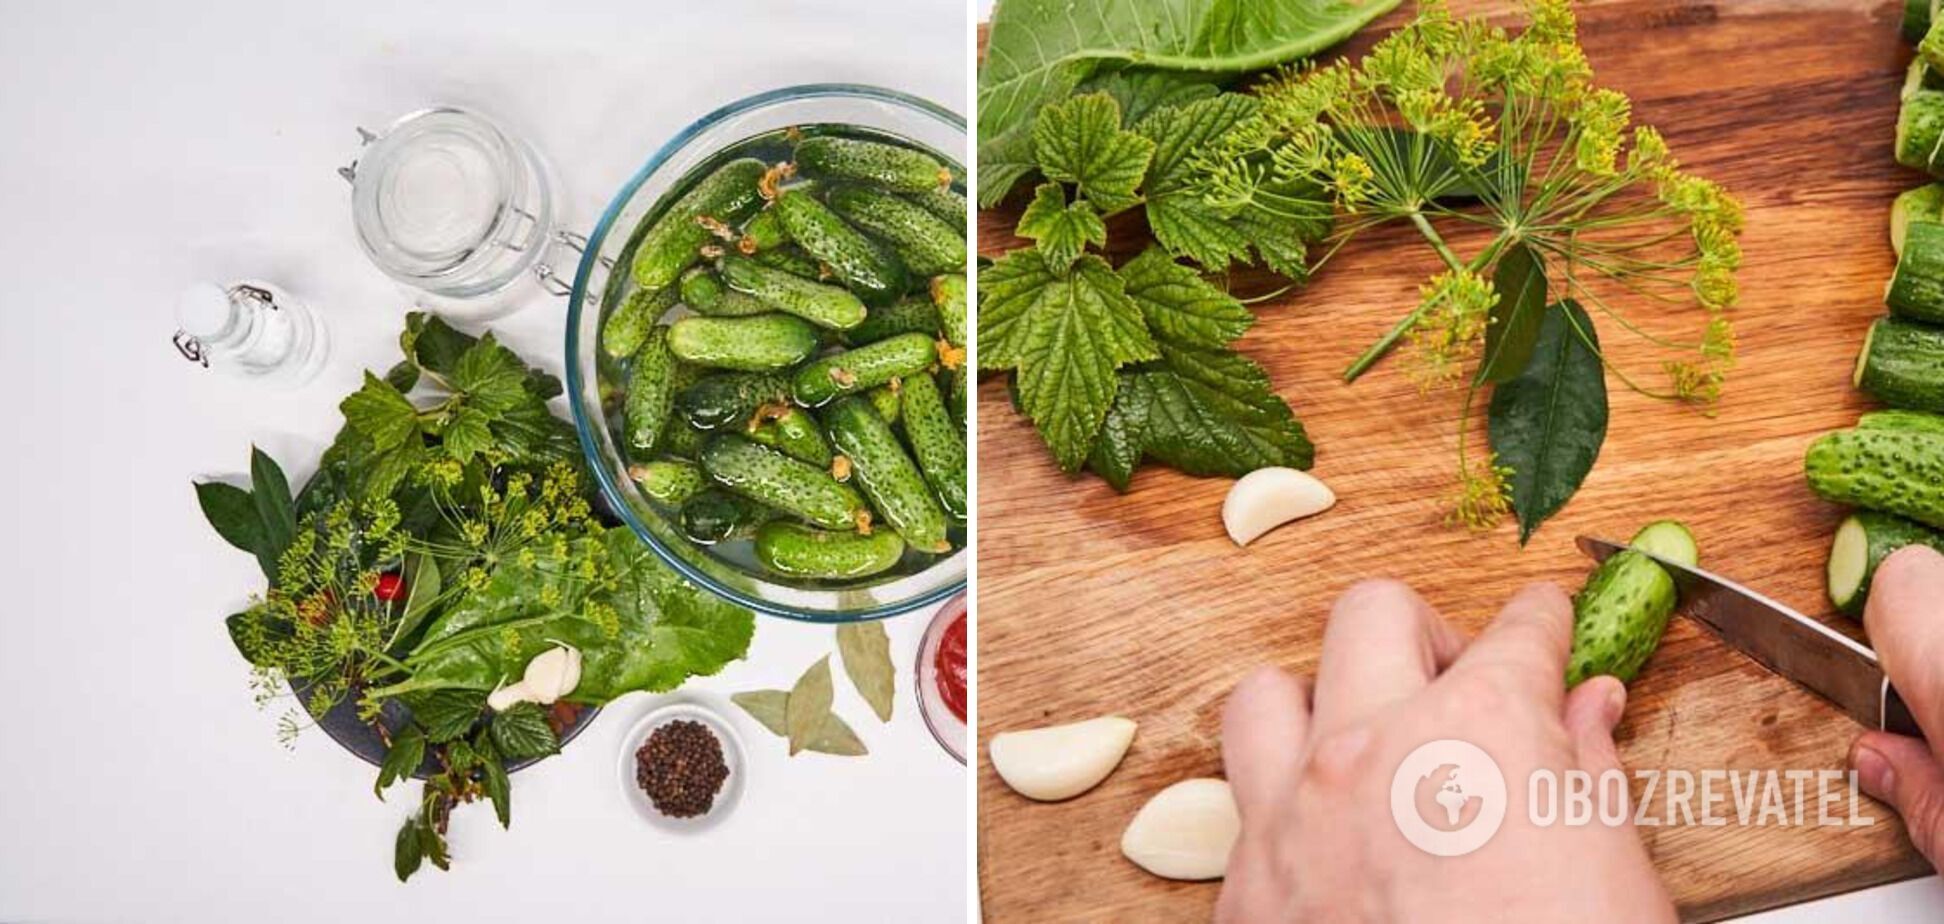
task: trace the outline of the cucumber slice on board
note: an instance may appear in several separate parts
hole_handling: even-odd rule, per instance
[[[1921,544],[1944,553],[1944,533],[1894,515],[1870,511],[1859,511],[1845,519],[1834,535],[1827,564],[1827,587],[1830,600],[1842,613],[1859,618],[1866,604],[1869,587],[1877,568],[1893,553],[1907,546]]]

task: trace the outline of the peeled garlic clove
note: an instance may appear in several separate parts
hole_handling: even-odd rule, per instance
[[[1233,541],[1243,547],[1278,525],[1325,511],[1335,504],[1336,497],[1326,484],[1305,472],[1289,468],[1272,467],[1255,470],[1238,479],[1226,496],[1222,513],[1224,524]]]
[[[1104,717],[1080,722],[1023,731],[1007,732],[993,736],[987,748],[995,771],[1008,786],[1025,797],[1041,801],[1055,801],[1073,797],[1097,785],[1118,765],[1131,743],[1137,727],[1134,721],[1120,717]]]
[[[567,666],[560,680],[556,698],[564,697],[572,693],[577,686],[581,677],[582,667],[582,654],[578,649],[570,647],[564,647],[568,653]]]
[[[1179,880],[1209,880],[1223,877],[1231,850],[1240,833],[1240,819],[1229,785],[1222,779],[1197,778],[1180,781],[1155,794],[1136,814],[1122,836],[1121,850],[1129,860],[1155,876]]]
[[[532,701],[544,705],[550,705],[577,685],[580,671],[579,653],[572,648],[559,646],[535,656],[526,667],[522,681]]]
[[[515,705],[528,699],[528,688],[523,681],[509,685],[502,685],[491,692],[487,699],[487,705],[494,712],[503,712]]]

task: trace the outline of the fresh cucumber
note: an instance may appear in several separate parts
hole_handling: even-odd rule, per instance
[[[755,262],[767,267],[784,271],[801,278],[816,282],[828,281],[832,276],[822,264],[798,247],[791,245],[768,250],[760,250],[749,258]]]
[[[899,534],[889,529],[874,530],[868,535],[853,531],[828,531],[784,521],[766,523],[755,533],[754,551],[758,561],[771,570],[786,576],[826,580],[844,580],[862,578],[881,573],[895,566],[902,557],[906,546]]]
[[[718,488],[708,488],[689,497],[679,506],[678,519],[685,535],[696,543],[707,544],[753,536],[763,524],[775,519],[778,515],[774,509],[752,499]]]
[[[758,373],[722,373],[704,377],[677,395],[674,404],[676,410],[697,429],[712,431],[746,425],[763,405],[782,403],[788,399],[790,388],[788,379],[774,374]]]
[[[963,349],[966,345],[967,315],[967,284],[964,275],[953,274],[934,277],[930,284],[930,293],[939,312],[943,334],[950,345]]]
[[[888,383],[871,389],[863,393],[863,397],[868,400],[886,423],[895,425],[899,423],[902,412],[902,399],[900,395],[900,389],[897,385]]]
[[[1914,222],[1944,222],[1944,184],[1928,183],[1900,194],[1893,203],[1890,218],[1890,233],[1894,251],[1901,258],[1903,251],[1907,228]]]
[[[671,287],[656,289],[634,289],[608,317],[602,326],[601,339],[602,348],[610,357],[621,359],[632,356],[647,338],[649,331],[674,303],[676,294]]]
[[[834,447],[849,460],[852,481],[859,485],[873,506],[913,549],[929,552],[949,551],[946,516],[918,469],[888,425],[864,399],[850,397],[830,407],[824,417]]]
[[[712,317],[692,315],[676,321],[669,329],[668,344],[671,351],[682,360],[708,367],[753,372],[790,368],[807,359],[819,349],[820,339],[817,329],[807,321],[789,314],[768,313],[744,317]]]
[[[918,373],[905,378],[900,392],[904,432],[925,478],[945,511],[955,519],[964,520],[967,515],[967,474],[965,441],[958,426],[948,414],[937,385],[929,374]]]
[[[1874,428],[1839,431],[1824,435],[1811,445],[1805,457],[1805,471],[1810,488],[1823,498],[1841,504],[1895,514],[1935,528],[1944,528],[1944,433],[1897,429]]]
[[[889,244],[911,273],[926,276],[949,272],[963,273],[968,256],[961,225],[949,224],[923,208],[894,194],[878,188],[858,185],[844,185],[828,191],[826,200],[831,209],[848,222]]]
[[[872,517],[858,491],[833,479],[827,471],[741,437],[732,435],[713,438],[703,451],[701,460],[704,470],[720,484],[745,497],[796,515],[818,526],[833,529],[868,528]]]
[[[626,470],[629,476],[652,501],[670,506],[677,506],[709,486],[708,478],[695,463],[676,459],[660,459],[643,464],[630,465]]]
[[[1893,409],[1866,413],[1860,416],[1856,424],[1857,429],[1878,429],[1911,430],[1944,434],[1944,415],[1916,411],[1898,410]]]
[[[870,389],[925,369],[937,359],[935,341],[923,334],[909,332],[819,359],[801,367],[793,379],[792,393],[798,402],[808,407],[819,407],[838,397]]]
[[[864,180],[898,191],[911,192],[948,188],[954,179],[951,171],[936,159],[920,151],[885,143],[818,135],[800,142],[795,149],[795,163],[807,174],[818,177]]]
[[[1898,163],[1908,167],[1937,174],[1940,169],[1944,169],[1944,152],[1940,152],[1940,144],[1944,142],[1944,90],[1924,90],[1920,89],[1907,95],[1901,103],[1895,137],[1895,157]]]
[[[1846,518],[1836,532],[1831,546],[1827,567],[1827,588],[1831,602],[1842,612],[1858,617],[1864,609],[1870,584],[1877,568],[1889,555],[1906,546],[1922,544],[1944,553],[1944,533],[1894,515],[1870,511],[1859,511]]]
[[[699,260],[701,248],[714,237],[701,219],[724,223],[737,223],[757,208],[762,199],[757,185],[768,168],[761,160],[740,157],[721,166],[676,200],[653,224],[637,245],[631,268],[632,277],[641,288],[658,289],[675,284],[682,272]]]
[[[867,317],[867,307],[857,296],[839,286],[818,283],[786,271],[765,266],[755,260],[737,255],[725,255],[720,262],[721,277],[732,289],[748,294],[777,309],[802,318],[822,327],[841,330],[856,326]]]
[[[1909,222],[1905,229],[1905,244],[1901,249],[1896,267],[1886,289],[1885,302],[1892,314],[1908,320],[1930,323],[1944,323],[1944,224],[1926,221]]]
[[[921,333],[934,337],[940,334],[940,316],[935,306],[925,298],[907,297],[887,306],[871,308],[863,322],[843,333],[843,339],[847,344],[858,345],[873,342],[904,333]]]
[[[789,237],[776,210],[768,208],[760,211],[745,224],[737,244],[738,250],[745,254],[752,254],[779,247],[789,242]]]
[[[656,445],[658,452],[688,460],[697,457],[709,438],[710,433],[696,428],[683,414],[671,414]]]
[[[643,452],[652,451],[670,416],[674,394],[674,383],[677,361],[668,345],[668,327],[656,324],[648,332],[643,342],[635,352],[623,412],[626,440],[630,447]]]
[[[720,317],[739,317],[767,313],[776,309],[746,293],[730,289],[712,269],[698,266],[685,271],[680,282],[680,297],[683,304],[699,314]]]
[[[779,195],[773,205],[791,239],[806,252],[817,259],[867,304],[887,304],[906,292],[909,281],[907,270],[895,254],[853,227],[805,189],[793,187]]]
[[[819,424],[808,412],[793,406],[787,406],[781,411],[748,432],[749,439],[780,450],[792,457],[827,470],[833,460],[833,452]],[[759,412],[760,417],[769,412]]]
[[[1646,555],[1628,548],[1611,556],[1593,571],[1581,592],[1574,597],[1573,641],[1565,679],[1569,687],[1600,674],[1612,675],[1624,682],[1631,681],[1657,647],[1678,599],[1677,587],[1668,571]],[[1678,522],[1660,521],[1641,530],[1629,545],[1673,562],[1692,566],[1698,562],[1698,549],[1690,532]]]
[[[1853,382],[1857,387],[1895,408],[1944,413],[1944,330],[1896,318],[1884,318],[1875,322],[1868,331],[1853,374]]]
[[[909,199],[957,229],[965,229],[967,221],[967,201],[964,195],[953,189],[947,188],[934,188],[919,192],[905,194]]]

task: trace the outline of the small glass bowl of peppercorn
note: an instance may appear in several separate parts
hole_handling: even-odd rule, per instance
[[[705,705],[682,699],[659,707],[644,715],[624,737],[618,773],[625,800],[648,822],[662,829],[677,832],[698,832],[714,826],[731,812],[742,794],[746,764],[740,742],[731,724]]]

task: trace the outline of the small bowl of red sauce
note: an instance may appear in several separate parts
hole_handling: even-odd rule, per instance
[[[968,682],[967,653],[968,649],[966,597],[962,592],[944,604],[932,619],[921,641],[916,666],[916,688],[921,715],[940,746],[962,764],[966,761]]]

